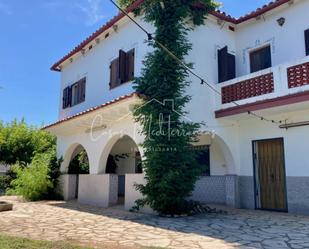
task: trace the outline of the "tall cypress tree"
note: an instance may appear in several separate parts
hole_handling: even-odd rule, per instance
[[[138,185],[137,189],[145,196],[137,202],[137,207],[148,205],[160,214],[165,214],[169,215],[190,213],[193,207],[187,199],[193,190],[196,181],[202,172],[202,166],[196,162],[196,153],[190,148],[195,139],[201,124],[192,122],[186,118],[187,114],[184,110],[191,97],[186,93],[186,89],[190,84],[187,71],[154,41],[148,41],[154,50],[146,56],[141,76],[136,79],[135,90],[145,97],[145,102],[136,108],[134,115],[137,122],[141,124],[145,140],[143,144],[145,152],[145,159],[143,163],[147,181],[146,185]],[[211,0],[145,0],[139,9],[147,22],[152,23],[155,27],[155,39],[166,47],[176,56],[184,62],[192,46],[188,40],[188,31],[196,25],[202,25],[207,14],[216,8],[217,4]],[[133,2],[129,0],[119,0],[125,5]]]

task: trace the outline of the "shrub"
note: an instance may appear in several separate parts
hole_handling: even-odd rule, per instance
[[[71,174],[89,174],[89,160],[87,154],[85,150],[82,150],[79,154],[75,156],[71,162],[70,162],[68,171],[70,175]]]
[[[149,41],[149,45],[153,45],[153,50],[147,55],[144,61],[144,67],[141,72],[141,76],[135,79],[134,90],[143,96],[146,102],[139,105],[134,112],[135,121],[140,123],[145,140],[142,145],[145,151],[143,164],[147,182],[143,185],[137,185],[137,189],[142,193],[143,197],[136,203],[138,207],[148,205],[160,214],[168,215],[191,214],[194,207],[187,199],[194,189],[195,183],[203,171],[203,167],[197,162],[196,153],[188,149],[197,139],[201,124],[188,120],[186,110],[191,98],[188,94],[187,88],[191,83],[188,79],[189,73],[186,67],[193,67],[186,60],[192,46],[189,40],[189,30],[193,29],[195,25],[202,25],[208,13],[218,6],[213,0],[166,0],[162,1],[144,0],[140,7],[145,21],[154,25],[156,33],[152,34],[156,41]],[[174,103],[159,105],[158,102],[165,103],[166,99]],[[121,4],[126,4],[128,0],[121,0]]]
[[[7,175],[0,176],[0,190],[4,191],[5,192],[10,186],[11,181],[16,178],[16,173],[11,169],[5,174]]]
[[[57,192],[58,183],[60,174],[60,166],[61,160],[58,160],[56,156],[56,137],[33,126],[27,125],[24,120],[20,121],[15,120],[5,124],[0,121],[0,162],[9,165],[16,165],[4,176],[0,177],[0,189],[7,190],[7,194],[18,194],[23,196],[27,199],[32,200],[40,198],[51,199],[57,199],[61,198]],[[43,186],[43,190],[37,190],[39,186]],[[38,173],[35,169],[39,169]]]
[[[50,173],[49,164],[51,160],[51,153],[46,153],[44,154],[38,154],[34,156],[31,163],[28,167],[24,167],[18,164],[17,164],[12,167],[13,172],[15,172],[18,177],[11,182],[11,188],[7,192],[8,194],[19,195],[23,196],[27,200],[34,201],[39,200],[48,195],[49,190],[53,187],[53,184],[50,177]]]
[[[9,123],[3,124],[0,120],[0,162],[1,162],[7,165],[12,165],[21,162],[25,164],[29,164],[34,156],[38,153],[44,153],[50,150],[56,143],[56,138],[52,135],[33,126],[27,125],[24,120],[20,121],[15,120]]]

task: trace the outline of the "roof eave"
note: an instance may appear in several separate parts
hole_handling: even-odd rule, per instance
[[[256,10],[249,14],[244,16],[237,19],[230,16],[222,12],[218,11],[212,11],[210,14],[225,21],[229,22],[235,25],[240,24],[247,21],[257,17],[282,5],[294,0],[277,0],[275,1],[263,6],[263,7]],[[73,56],[79,52],[88,44],[114,25],[117,22],[125,16],[121,11],[119,14],[113,18],[103,26],[87,38],[77,46],[70,52],[51,67],[51,71],[61,72],[60,65]],[[137,0],[125,11],[128,13],[132,12],[142,4],[144,0]]]

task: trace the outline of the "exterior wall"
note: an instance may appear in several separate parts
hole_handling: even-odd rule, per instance
[[[107,207],[111,205],[115,205],[117,202],[117,198],[115,198],[115,193],[118,193],[118,179],[116,175],[110,175],[79,175],[79,181],[78,200],[80,203],[102,207]]]
[[[255,207],[255,201],[254,199],[255,195],[254,188],[254,183],[253,176],[239,176],[239,200],[240,204],[239,204],[241,208],[252,209],[256,208]]]
[[[135,188],[135,184],[144,184],[146,183],[145,176],[144,174],[126,174],[125,185],[125,209],[128,210],[135,206],[135,201],[141,198],[142,198],[142,194],[138,191]]]
[[[305,177],[287,177],[287,192],[288,206],[289,212],[304,214],[309,215],[309,196],[308,192],[309,188],[309,177],[307,176]]]
[[[240,191],[241,207],[248,208],[254,208],[254,191],[253,168],[252,141],[282,137],[284,140],[285,166],[287,187],[287,192],[288,208],[289,212],[293,212],[309,214],[308,208],[309,204],[309,199],[306,194],[308,191],[309,169],[309,158],[305,156],[307,153],[307,149],[309,146],[309,127],[307,126],[288,129],[279,129],[277,124],[256,121],[256,119],[249,119],[251,120],[241,121],[239,125],[241,130],[240,139],[241,163],[239,175],[240,175]],[[302,120],[309,115],[309,110],[305,111],[293,111],[287,112],[283,115],[275,116],[268,116],[271,118],[287,120],[290,122],[296,122]]]
[[[241,163],[241,169],[239,174],[242,176],[253,176],[252,143],[253,140],[259,140],[283,137],[284,141],[286,175],[295,177],[304,176],[309,176],[309,158],[305,156],[307,152],[309,137],[309,127],[307,126],[288,129],[279,129],[278,125],[266,122],[257,121],[256,119],[245,120],[241,121],[239,125],[241,130],[240,137]],[[304,117],[308,117],[309,111],[293,111],[287,112],[289,108],[286,108],[286,112],[284,115],[274,116],[267,116],[270,118],[285,120],[286,118],[290,122],[295,122],[304,120]]]
[[[147,52],[152,50],[145,43],[145,35],[131,22],[123,22],[119,27],[118,33],[110,32],[110,36],[92,49],[83,56],[78,58],[64,67],[61,72],[61,92],[59,102],[59,119],[71,116],[86,109],[102,104],[123,95],[133,92],[132,83],[127,83],[113,89],[109,90],[110,71],[109,67],[112,60],[118,57],[119,49],[128,50],[135,48],[135,75],[139,76],[143,66],[142,62]],[[193,31],[189,33],[190,42],[193,44],[193,48],[187,60],[196,64],[196,70],[203,75],[209,75],[211,82],[218,82],[217,69],[217,50],[228,45],[231,53],[235,53],[236,49],[235,42],[235,33],[225,28],[221,29],[221,27],[213,21],[209,20],[206,25],[198,27]],[[86,101],[80,104],[64,110],[62,108],[62,89],[86,76]],[[192,95],[199,92],[197,103],[206,102],[207,105],[213,105],[213,96],[210,98],[202,98],[201,89],[192,89]],[[138,22],[151,31],[154,29],[150,24],[144,22],[141,18],[137,18]],[[203,87],[204,94],[207,94],[207,90]]]
[[[266,14],[259,20],[254,19],[250,21],[237,26],[237,34],[236,38],[237,50],[237,75],[240,76],[250,73],[249,60],[249,51],[257,48],[266,44],[270,44],[272,52],[272,62],[273,66],[302,58],[306,56],[305,51],[304,31],[309,28],[309,25],[307,21],[309,2],[307,1],[296,1],[290,6],[285,6],[278,8],[271,12]],[[287,18],[285,23],[281,28],[278,24],[276,20],[282,17]]]
[[[205,25],[197,27],[189,33],[189,39],[193,46],[187,59],[188,62],[193,62],[195,66],[195,71],[201,75],[207,76],[207,81],[214,84],[218,83],[217,50],[227,45],[230,53],[236,54],[237,70],[237,77],[250,74],[249,65],[249,52],[266,44],[272,44],[272,66],[299,60],[305,57],[305,51],[304,32],[309,26],[306,21],[307,15],[306,10],[309,6],[309,1],[298,1],[289,7],[285,5],[266,14],[259,20],[253,19],[244,23],[237,25],[235,32],[228,30],[228,22],[222,26],[218,25],[213,17],[209,17]],[[138,77],[143,66],[142,62],[147,52],[152,49],[144,43],[145,35],[133,23],[123,19],[119,24],[119,28],[117,32],[110,31],[109,37],[103,40],[84,55],[77,58],[71,63],[66,64],[61,73],[61,92],[59,102],[59,119],[70,116],[91,107],[96,106],[118,97],[133,92],[132,83],[127,83],[114,89],[109,90],[109,66],[111,61],[118,56],[119,49],[128,50],[135,47],[135,73]],[[190,118],[198,121],[202,119],[217,124],[212,112],[216,109],[215,94],[206,87],[199,84],[195,78],[191,77],[192,83],[187,92],[194,97],[188,107]],[[65,87],[74,83],[82,77],[87,77],[86,90],[86,101],[71,108],[62,110],[62,91]],[[137,18],[138,22],[151,31],[155,29],[149,24],[144,22],[141,18]],[[286,23],[281,28],[277,23],[277,18],[286,17]],[[208,106],[202,118],[199,114],[198,106]],[[292,41],[293,49],[289,48]]]
[[[206,143],[210,145],[211,159],[211,177],[205,177],[198,181],[192,198],[207,203],[224,203],[245,208],[255,208],[254,193],[252,147],[253,140],[283,137],[285,146],[285,161],[287,180],[287,187],[288,207],[291,212],[305,212],[309,206],[309,197],[303,194],[307,192],[309,175],[309,158],[305,157],[309,143],[309,126],[286,130],[280,129],[274,124],[261,121],[254,118],[239,116],[228,119],[216,119],[214,113],[219,107],[231,107],[229,104],[222,106],[221,101],[208,87],[200,85],[199,81],[192,77],[192,83],[186,92],[193,97],[186,108],[188,112],[187,118],[195,122],[205,122],[202,131],[210,131],[217,134]],[[295,1],[291,7],[284,6],[264,15],[260,20],[253,19],[243,24],[238,25],[235,32],[228,30],[226,23],[222,28],[210,17],[206,25],[198,27],[188,35],[193,47],[185,61],[194,62],[196,72],[206,77],[207,81],[214,84],[218,82],[217,69],[217,50],[227,45],[231,53],[236,54],[237,70],[237,75],[242,77],[219,85],[218,89],[223,86],[266,73],[273,72],[274,76],[275,92],[266,96],[251,98],[250,102],[283,95],[287,89],[286,68],[291,65],[290,61],[308,61],[309,56],[305,58],[304,30],[308,29],[307,14],[309,7],[309,1]],[[135,68],[137,77],[142,67],[142,60],[149,49],[144,42],[144,34],[132,23],[122,22],[117,33],[112,32],[110,36],[81,57],[64,67],[61,74],[61,89],[85,76],[87,80],[86,87],[86,102],[62,111],[60,98],[59,119],[63,118],[129,93],[133,91],[131,82],[111,90],[109,88],[109,66],[111,61],[118,56],[119,49],[128,50],[132,48],[136,48]],[[116,180],[107,179],[104,175],[107,157],[120,135],[107,135],[94,142],[87,133],[58,136],[58,156],[64,156],[64,162],[61,169],[65,172],[73,150],[80,144],[86,149],[89,158],[91,175],[82,177],[80,188],[81,201],[105,206],[116,201],[115,192],[110,190],[110,185],[116,186]],[[249,52],[253,49],[268,43],[272,46],[272,63],[275,67],[249,75]],[[303,104],[262,111],[270,119],[287,120],[291,122],[303,121],[309,115],[308,104]],[[126,195],[125,206],[128,210],[140,196],[133,188],[134,182],[143,183],[142,175],[126,174]],[[144,140],[136,131],[134,122],[130,119],[113,124],[112,130],[128,135],[138,144]],[[281,17],[286,17],[286,24],[280,28],[276,20]],[[309,85],[298,89],[292,89],[289,93],[300,91],[309,90]],[[153,30],[152,26],[139,20],[149,30]],[[133,172],[133,167],[117,173]],[[249,100],[245,100],[238,103],[243,104]],[[134,165],[127,161],[126,165]],[[104,188],[109,190],[103,193]]]
[[[113,147],[118,140],[125,135],[127,135],[134,140],[137,145],[141,143],[143,138],[139,132],[137,126],[131,119],[127,119],[120,122],[116,124],[111,128],[94,132],[93,134],[87,133],[79,133],[71,135],[65,136],[58,136],[57,143],[57,154],[59,158],[63,157],[64,160],[61,167],[62,172],[66,172],[74,149],[81,144],[86,151],[88,156],[90,167],[90,174],[105,174],[105,166],[109,155]],[[93,140],[94,137],[99,139]],[[142,149],[138,150],[142,153]]]
[[[60,182],[59,191],[62,195],[64,200],[67,201],[72,200],[76,198],[76,194],[77,186],[76,187],[77,181],[77,175],[74,175],[64,174],[60,176]]]
[[[239,207],[239,190],[238,192],[239,185],[239,181],[237,176],[233,175],[227,175],[225,176],[220,176],[202,177],[196,182],[194,190],[190,199],[203,203],[210,204],[222,204],[227,205],[233,207]]]
[[[132,22],[119,25],[119,32],[110,32],[110,36],[97,45],[91,50],[68,65],[64,67],[61,73],[61,92],[59,102],[59,119],[72,115],[98,105],[105,103],[118,97],[133,92],[132,85],[131,83],[127,83],[111,90],[109,89],[110,73],[110,62],[119,56],[119,48],[127,51],[135,47],[135,74],[139,76],[142,65],[142,61],[149,48],[144,41],[146,37],[143,32],[138,29]],[[62,109],[62,90],[66,87],[84,77],[86,77],[86,101],[71,108]],[[149,30],[153,30],[153,28],[148,24],[137,18],[140,23]]]
[[[203,177],[199,180],[197,181],[195,189],[192,194],[192,195],[191,199],[203,203],[208,203],[225,204],[226,202],[226,184],[225,177],[223,176],[213,176],[211,177]]]

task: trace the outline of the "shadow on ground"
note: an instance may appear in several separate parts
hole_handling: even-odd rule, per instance
[[[228,248],[264,248],[268,249],[301,248],[309,248],[309,217],[303,216],[299,216],[281,213],[248,210],[226,209],[229,213],[225,214],[207,214],[190,217],[170,218],[159,217],[155,215],[126,212],[123,208],[118,206],[107,209],[78,204],[75,200],[70,202],[65,202],[48,204],[56,207],[79,211],[112,218],[125,221],[129,221],[144,225],[162,229],[173,232],[183,233],[184,236],[193,234],[209,238],[200,248],[215,248],[216,245],[215,240],[224,241]]]

